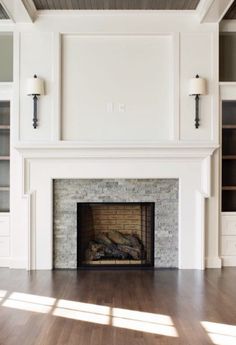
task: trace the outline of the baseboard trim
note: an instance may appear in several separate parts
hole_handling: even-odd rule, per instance
[[[205,258],[205,267],[208,268],[221,268],[222,266],[222,259],[219,257],[209,257]]]
[[[236,266],[236,256],[222,256],[223,266],[224,267],[232,267]]]
[[[0,260],[0,267],[9,267],[10,265],[10,258],[8,257],[1,257]]]
[[[27,267],[27,260],[24,258],[20,258],[14,257],[9,259],[9,267],[12,269],[26,269]]]

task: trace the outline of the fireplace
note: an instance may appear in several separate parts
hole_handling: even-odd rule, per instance
[[[112,267],[116,268],[121,267],[154,267],[154,215],[155,203],[149,202],[94,202],[90,203],[77,203],[77,268],[90,267]]]
[[[54,179],[53,184],[53,268],[58,269],[97,268],[103,265],[111,267],[148,267],[173,268],[178,267],[178,240],[178,179]],[[102,262],[103,257],[99,257],[95,260],[89,260],[84,253],[97,232],[104,233],[113,232],[118,232],[125,236],[135,234],[143,248],[141,259],[137,260],[124,258],[120,262],[118,258],[105,257],[106,263]],[[94,219],[94,215],[103,211],[103,224],[98,226],[98,220]],[[125,215],[118,217],[118,208],[125,210]],[[104,216],[112,212],[110,224],[106,225],[108,220]],[[145,223],[145,211],[148,216]],[[86,218],[86,213],[91,216]]]

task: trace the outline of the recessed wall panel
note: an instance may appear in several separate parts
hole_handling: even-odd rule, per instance
[[[73,141],[104,142],[123,141],[127,142],[168,140],[171,135],[171,130],[173,95],[173,69],[172,36],[168,35],[147,35],[143,36],[135,35],[88,36],[72,35],[64,35],[62,39],[62,139]]]

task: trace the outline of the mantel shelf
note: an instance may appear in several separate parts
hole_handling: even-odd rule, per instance
[[[181,143],[165,143],[167,144],[154,143],[90,143],[58,142],[58,143],[46,145],[34,145],[21,143],[15,146],[16,149],[23,153],[24,158],[81,158],[126,158],[174,158],[205,158],[211,156],[216,149],[220,146],[215,143],[201,143],[197,145],[195,144]]]

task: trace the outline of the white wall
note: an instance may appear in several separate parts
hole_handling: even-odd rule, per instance
[[[160,15],[96,15],[72,16],[67,19],[43,16],[32,26],[19,26],[20,64],[20,127],[19,140],[32,142],[49,141],[56,139],[91,142],[114,141],[156,142],[173,140],[190,141],[207,141],[218,142],[217,125],[217,106],[218,96],[217,92],[218,70],[218,27],[214,24],[199,24],[194,16]],[[40,126],[37,131],[33,131],[29,118],[32,106],[30,98],[25,95],[25,79],[35,73],[45,79],[47,86],[47,95],[40,100]],[[194,101],[188,94],[188,81],[197,74],[208,80],[208,95],[201,98],[200,108],[201,114],[201,127],[196,131],[194,127]],[[96,130],[95,132],[89,127],[92,121]],[[113,112],[109,103],[113,103]],[[63,124],[62,131],[58,128]]]
[[[173,103],[174,97],[172,87],[174,80],[173,38],[171,35],[76,35],[62,35],[62,140],[102,142],[123,141],[145,141],[168,140],[172,137],[171,126],[171,120],[173,112]]]
[[[119,14],[72,15],[68,17],[44,15],[39,17],[35,24],[17,24],[15,28],[15,65],[16,93],[20,100],[15,107],[15,125],[14,146],[20,152],[35,149],[44,147],[45,151],[50,148],[74,148],[101,145],[128,145],[161,147],[165,145],[171,145],[176,149],[184,145],[188,147],[218,146],[218,24],[199,24],[196,17],[192,15],[160,14]],[[20,186],[15,186],[12,195],[16,200],[12,206],[12,256],[23,268],[26,255],[28,232],[27,222],[18,223],[19,214],[28,215],[28,205],[22,190],[29,191],[30,180],[25,179],[25,161],[18,158],[13,178],[17,175]],[[41,97],[39,103],[39,127],[35,131],[32,126],[32,98],[26,95],[25,90],[26,79],[36,74],[46,81],[46,95]],[[197,74],[208,80],[208,94],[200,99],[200,129],[194,129],[194,99],[188,95],[188,81]],[[208,228],[208,243],[206,257],[210,251],[212,258],[218,258],[218,250],[214,244],[211,248],[211,241],[218,237],[218,227],[210,224],[219,204],[215,200],[210,209]],[[113,103],[114,111],[110,112],[110,103]]]

